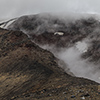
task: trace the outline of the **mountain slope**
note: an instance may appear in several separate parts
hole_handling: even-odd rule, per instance
[[[36,100],[38,99],[43,100],[47,100],[55,98],[55,100],[65,100],[65,98],[68,98],[71,100],[73,94],[77,99],[77,100],[83,96],[80,95],[86,96],[86,97],[87,98],[96,98],[96,100],[100,97],[99,93],[97,89],[98,87],[98,83],[85,79],[81,78],[73,77],[69,75],[62,70],[58,64],[58,59],[54,57],[54,55],[48,51],[46,50],[41,49],[40,47],[30,41],[27,36],[23,33],[19,31],[10,31],[2,29],[0,29],[0,100],[26,100]],[[80,89],[84,91],[81,93],[80,91],[77,95],[76,91],[80,90]],[[88,90],[89,94],[89,96],[87,96],[86,95]]]

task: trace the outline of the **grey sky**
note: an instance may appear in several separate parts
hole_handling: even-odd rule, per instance
[[[36,13],[49,12],[91,12],[91,13],[95,12],[100,13],[100,0],[0,0],[0,18],[4,19],[9,18],[11,18],[24,15],[25,14],[32,14]]]

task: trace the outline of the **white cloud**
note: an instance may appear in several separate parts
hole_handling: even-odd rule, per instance
[[[96,12],[100,13],[100,0],[0,0],[0,14],[1,12],[0,16],[1,14],[0,18],[3,18],[21,16],[25,14],[43,13],[44,12]]]

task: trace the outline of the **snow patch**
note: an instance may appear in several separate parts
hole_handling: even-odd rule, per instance
[[[88,44],[84,41],[80,41],[76,43],[76,48],[82,53],[87,52],[88,46]]]

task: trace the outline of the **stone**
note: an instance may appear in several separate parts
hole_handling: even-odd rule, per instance
[[[75,95],[72,95],[71,98],[75,98]]]
[[[84,96],[80,99],[84,100],[86,98]]]

